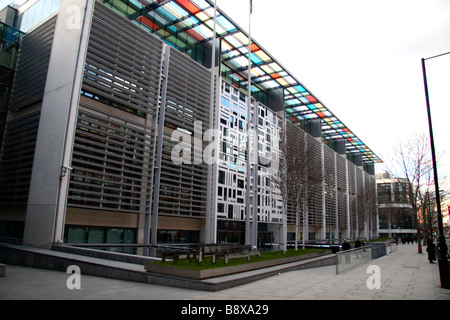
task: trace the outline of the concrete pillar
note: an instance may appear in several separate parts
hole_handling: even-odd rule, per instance
[[[24,234],[24,244],[41,247],[48,247],[53,243],[62,241],[63,237],[68,187],[70,178],[72,152],[84,66],[94,5],[94,0],[67,0],[62,1],[56,24],[42,105],[31,179]]]

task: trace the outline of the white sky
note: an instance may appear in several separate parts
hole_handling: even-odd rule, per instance
[[[428,133],[428,126],[421,65],[421,58],[426,58],[450,51],[450,0],[308,0],[253,0],[252,37],[314,94],[344,123],[386,163],[376,165],[377,171],[381,171],[384,165],[389,163],[398,140],[419,133]],[[443,154],[439,171],[439,177],[450,176],[450,145],[447,128],[450,124],[446,115],[450,105],[450,55],[426,61],[436,152]],[[249,0],[217,0],[217,4],[239,25],[248,31],[248,16]],[[1,9],[12,0],[0,0]],[[19,4],[25,0],[16,0]]]
[[[392,150],[397,144],[399,137],[407,137],[417,132],[429,134],[421,64],[421,58],[426,58],[450,51],[450,1],[446,0],[284,0],[253,0],[252,37],[314,94],[343,122],[387,164],[391,158]],[[438,177],[450,176],[450,144],[446,128],[450,126],[446,113],[450,108],[450,55],[426,61],[429,91],[436,148],[438,153],[445,153]],[[217,0],[218,6],[248,32],[248,0]],[[377,164],[376,171],[382,171],[384,164]]]

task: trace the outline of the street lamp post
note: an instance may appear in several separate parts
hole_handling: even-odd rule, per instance
[[[439,244],[440,252],[438,260],[439,269],[440,275],[441,287],[443,288],[450,289],[449,269],[447,255],[447,247],[443,229],[443,220],[441,211],[441,207],[439,189],[438,176],[436,162],[436,158],[432,125],[429,97],[426,73],[425,64],[425,60],[427,60],[445,55],[450,54],[450,52],[446,53],[427,58],[421,58],[422,66],[424,86],[426,99],[428,120],[432,157],[434,177],[435,186],[436,202],[438,214],[439,238]]]

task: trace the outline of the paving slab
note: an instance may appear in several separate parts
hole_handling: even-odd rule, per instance
[[[371,261],[352,270],[336,275],[335,267],[331,266],[283,272],[263,279],[216,292],[210,292],[152,284],[110,279],[97,276],[81,275],[81,289],[68,289],[67,282],[69,275],[65,272],[11,265],[7,265],[6,277],[0,277],[0,300],[21,300],[25,299],[40,300],[58,300],[62,299],[77,300],[108,300],[112,299],[125,300],[247,300],[393,300],[450,300],[450,290],[440,288],[438,265],[428,263],[426,253],[418,255],[416,246],[400,244],[397,250],[390,254]],[[381,279],[379,289],[368,289],[367,281],[371,274],[367,273],[367,268],[372,265],[380,267]]]

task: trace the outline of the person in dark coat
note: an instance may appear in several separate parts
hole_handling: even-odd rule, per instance
[[[430,263],[433,263],[434,260],[436,260],[435,249],[435,245],[431,237],[427,239],[427,248],[426,250],[428,254],[428,259]]]
[[[351,248],[350,243],[346,241],[348,240],[344,239],[344,242],[342,244],[342,249],[343,251],[350,250]]]
[[[362,246],[360,245],[362,245],[360,240],[358,237],[355,242],[355,248],[358,248]]]

